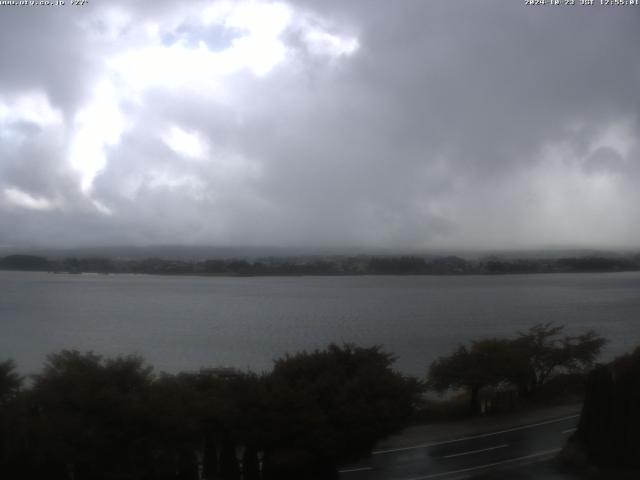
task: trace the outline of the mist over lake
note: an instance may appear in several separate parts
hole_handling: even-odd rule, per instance
[[[37,372],[47,354],[66,348],[94,351],[105,355],[139,353],[158,369],[172,372],[208,366],[228,366],[259,371],[270,367],[274,358],[304,349],[320,348],[331,342],[354,342],[361,345],[380,344],[398,356],[397,367],[404,372],[422,376],[433,358],[447,353],[459,343],[480,337],[512,335],[539,322],[566,323],[569,333],[594,328],[611,341],[605,349],[606,358],[633,348],[640,338],[640,272],[601,274],[566,274],[479,276],[399,276],[215,278],[132,275],[75,275],[0,271],[0,356],[13,358],[23,373]]]

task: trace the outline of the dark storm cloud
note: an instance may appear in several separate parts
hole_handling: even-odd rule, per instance
[[[640,240],[638,144],[640,103],[639,8],[565,7],[527,7],[518,2],[325,2],[293,2],[281,11],[275,7],[273,25],[286,16],[286,27],[271,39],[266,27],[271,10],[258,13],[264,24],[252,24],[251,5],[240,20],[226,23],[206,8],[213,2],[201,2],[192,8],[167,2],[114,2],[81,12],[43,13],[17,8],[0,18],[3,44],[18,40],[33,45],[49,41],[53,47],[30,58],[1,53],[4,118],[0,108],[0,188],[6,189],[0,214],[18,228],[2,232],[1,242],[80,244],[105,243],[201,243],[418,248],[441,247],[519,247],[553,245],[631,246]],[[45,93],[52,120],[46,124],[29,124],[20,115],[7,113],[24,91]],[[238,57],[247,64],[221,63],[224,72],[209,68],[213,53],[226,52],[253,31],[260,42],[248,46],[255,56]],[[113,89],[96,96],[94,88],[107,80]],[[73,137],[86,123],[83,142]],[[273,62],[262,72],[262,62],[273,55]],[[156,64],[151,47],[161,49]],[[91,188],[81,188],[82,173]],[[90,160],[101,152],[104,162]],[[81,159],[94,166],[83,170]]]

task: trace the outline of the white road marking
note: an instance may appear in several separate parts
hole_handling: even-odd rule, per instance
[[[564,434],[568,434],[573,432],[577,430],[577,428],[572,428],[564,430],[560,433]]]
[[[373,470],[373,468],[371,467],[359,467],[361,468],[356,468],[339,470],[338,472],[341,473],[347,473],[356,472]]]
[[[510,432],[517,431],[544,425],[561,422],[570,419],[579,417],[579,414],[573,415],[551,420],[536,423],[488,433],[464,437],[446,441],[431,443],[427,443],[413,446],[375,451],[371,455],[378,455],[398,452],[432,447],[449,444],[457,442],[481,438],[484,438]]]
[[[539,452],[525,456],[515,458],[493,463],[451,471],[438,473],[419,477],[413,477],[404,480],[424,480],[469,472],[506,464],[544,456],[556,453],[562,449],[558,448]]]
[[[468,451],[454,454],[453,454],[448,455],[441,457],[446,459],[451,458],[479,453],[508,447],[510,445],[506,444],[502,444],[504,445],[500,445],[486,448]]]

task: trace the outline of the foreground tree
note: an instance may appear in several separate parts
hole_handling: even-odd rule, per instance
[[[206,478],[221,478],[225,480],[237,480],[240,475],[240,458],[243,466],[243,478],[250,480],[256,467],[258,447],[262,443],[263,435],[261,422],[265,408],[263,377],[250,373],[227,368],[203,369],[196,373],[177,374],[173,379],[184,386],[177,391],[189,390],[194,397],[183,417],[189,418],[194,425],[197,441],[196,448],[202,452],[203,473]]]
[[[510,380],[516,385],[521,396],[530,397],[536,394],[538,390],[546,384],[549,379],[559,372],[567,373],[584,372],[592,366],[606,343],[605,339],[592,330],[577,336],[562,335],[565,326],[551,323],[537,324],[517,337],[513,342],[512,369]]]
[[[460,345],[454,353],[446,357],[440,357],[431,364],[428,375],[428,386],[441,393],[449,389],[465,389],[469,396],[469,408],[472,413],[480,413],[480,393],[483,388],[490,386],[496,386],[503,382],[509,377],[511,365],[510,363],[512,350],[510,340],[492,338],[475,341],[468,347]]]
[[[428,375],[428,386],[441,393],[450,389],[463,389],[468,392],[471,412],[480,412],[480,391],[486,387],[496,387],[502,384],[510,384],[516,387],[521,397],[528,398],[533,396],[557,374],[566,373],[586,372],[593,364],[607,341],[592,330],[577,336],[562,335],[564,326],[548,323],[536,325],[512,339],[486,339],[471,342],[469,347],[461,345],[451,355],[438,358],[431,364]]]
[[[18,396],[24,379],[15,371],[15,362],[8,360],[0,363],[0,478],[11,474],[13,469],[13,464],[17,463],[17,457],[16,452],[21,441],[18,435],[18,425],[21,419],[18,402]]]
[[[404,427],[410,418],[420,398],[422,386],[417,380],[403,375],[391,369],[395,357],[382,351],[380,347],[363,348],[352,345],[330,345],[328,349],[284,357],[276,361],[272,374],[266,379],[268,404],[263,425],[265,452],[265,478],[320,478],[324,479],[337,477],[336,465],[368,453],[380,439]]]
[[[15,397],[15,396],[19,391],[23,381],[23,379],[16,371],[15,363],[11,360],[0,362],[0,406]]]
[[[58,354],[49,356],[43,372],[35,377],[33,388],[25,400],[29,406],[29,448],[32,459],[33,476],[46,473],[47,478],[67,478],[84,479],[123,478],[126,474],[141,479],[144,472],[150,471],[150,452],[152,448],[152,440],[149,435],[152,416],[149,390],[153,377],[150,367],[146,366],[141,358],[135,356],[106,359],[91,353],[82,354],[76,351],[63,351]]]
[[[633,352],[618,358],[610,364],[597,367],[588,375],[585,400],[577,431],[571,440],[570,445],[583,451],[591,463],[601,467],[632,468],[640,468],[640,347]]]

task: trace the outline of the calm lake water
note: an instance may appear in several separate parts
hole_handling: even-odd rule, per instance
[[[504,276],[411,276],[210,278],[133,275],[75,275],[17,272],[0,272],[0,358],[13,358],[23,373],[38,372],[47,354],[67,347],[107,354],[140,353],[160,371],[194,370],[202,366],[229,366],[260,371],[270,368],[273,360],[287,352],[323,347],[331,342],[354,342],[361,345],[380,344],[398,356],[397,367],[408,373],[423,375],[432,359],[450,351],[457,343],[481,337],[510,335],[542,321],[565,323],[569,332],[577,333],[592,327],[609,339],[605,359],[640,345],[640,273],[512,275]]]

